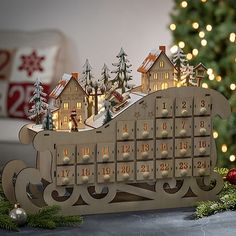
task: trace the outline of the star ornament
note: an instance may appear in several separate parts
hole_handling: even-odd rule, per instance
[[[32,76],[34,72],[39,71],[39,72],[43,72],[44,69],[43,68],[41,64],[44,59],[45,61],[45,58],[46,57],[37,55],[37,53],[34,49],[31,54],[27,55],[22,55],[21,58],[20,56],[22,64],[17,68],[21,71],[26,71],[27,75],[30,77]]]

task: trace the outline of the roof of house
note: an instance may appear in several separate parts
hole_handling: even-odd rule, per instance
[[[166,57],[173,66],[174,68],[174,65],[166,54],[163,50],[152,50],[145,59],[142,64],[138,69],[137,71],[142,73],[146,73],[150,70],[153,65],[157,60],[160,56],[162,54]]]
[[[206,70],[208,69],[203,65],[205,64],[200,63],[198,64],[194,67],[194,71],[195,70],[200,67],[202,67]]]
[[[61,79],[57,85],[52,91],[49,95],[49,97],[54,98],[55,98],[55,99],[59,97],[62,92],[63,92],[67,85],[70,81],[72,79],[74,79],[78,84],[78,85],[87,97],[87,94],[86,93],[79,83],[78,78],[79,77],[76,77],[71,74],[64,74]]]

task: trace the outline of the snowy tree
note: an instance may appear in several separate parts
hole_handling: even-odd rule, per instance
[[[110,77],[109,72],[110,71],[106,64],[104,62],[104,66],[103,66],[101,74],[102,76],[100,79],[100,81],[102,85],[103,87],[104,85],[104,89],[106,92],[109,88],[108,83]]]
[[[54,127],[53,122],[51,110],[52,109],[48,108],[43,121],[43,129],[46,130],[53,130]]]
[[[173,55],[172,59],[173,63],[177,70],[176,74],[175,75],[176,80],[179,82],[180,82],[184,79],[183,75],[187,64],[186,65],[187,60],[186,59],[186,55],[184,54],[182,49],[180,48],[178,48],[178,49]]]
[[[191,66],[188,64],[187,64],[183,72],[183,79],[187,86],[197,86],[197,84],[198,84],[194,75],[194,70],[193,66]]]
[[[39,79],[36,79],[34,86],[35,87],[32,98],[30,99],[29,103],[33,104],[32,105],[31,109],[29,111],[30,114],[29,119],[35,120],[36,124],[41,124],[41,120],[44,113],[45,114],[48,104],[46,103],[47,99],[46,98],[47,94],[43,92],[43,88]]]
[[[112,115],[110,110],[111,106],[110,102],[106,100],[104,103],[105,111],[105,117],[103,123],[103,124],[107,124],[108,122],[112,120]]]
[[[118,84],[118,88],[120,88],[122,89],[122,93],[125,93],[125,88],[127,88],[127,82],[131,80],[132,80],[132,76],[130,74],[132,70],[128,69],[133,65],[129,64],[129,59],[126,59],[127,55],[124,51],[123,48],[121,48],[119,53],[117,56],[117,57],[119,60],[119,62],[117,63],[113,63],[112,65],[118,68],[111,72],[116,74],[116,75],[114,79],[113,78],[113,83],[117,83]]]

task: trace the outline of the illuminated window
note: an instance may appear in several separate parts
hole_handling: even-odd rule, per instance
[[[168,84],[166,83],[162,83],[161,86],[162,91],[163,89],[167,89],[168,88]]]
[[[69,103],[68,102],[64,102],[63,106],[64,110],[68,110],[69,108]]]
[[[64,122],[67,123],[68,121],[68,120],[67,116],[64,116]]]
[[[159,67],[162,68],[164,67],[164,61],[160,61],[159,63]]]
[[[156,91],[158,90],[158,85],[156,84],[153,85],[153,90]]]
[[[154,73],[153,76],[154,79],[158,79],[158,74],[156,73]]]
[[[167,79],[169,79],[169,73],[167,72],[164,73],[164,78]]]
[[[78,118],[79,118],[79,123],[82,124],[82,116],[80,114]]]
[[[81,109],[82,105],[81,102],[77,102],[76,104],[76,108],[79,109]]]

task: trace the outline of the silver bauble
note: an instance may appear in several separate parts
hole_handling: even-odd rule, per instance
[[[9,216],[18,226],[20,226],[24,225],[27,221],[27,215],[24,209],[20,208],[20,205],[19,204],[15,204],[14,209],[10,211]]]

